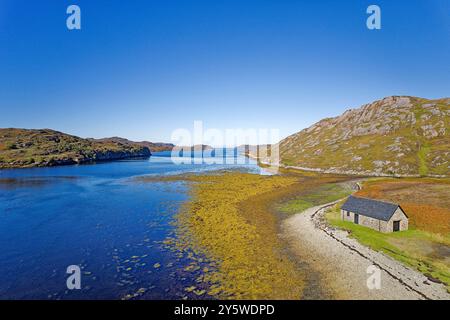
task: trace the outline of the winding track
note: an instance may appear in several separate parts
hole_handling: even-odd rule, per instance
[[[282,236],[287,239],[294,254],[302,261],[308,261],[312,269],[319,273],[320,282],[313,285],[320,286],[323,292],[324,286],[332,297],[338,299],[417,299],[450,300],[450,296],[443,285],[431,281],[422,274],[381,253],[364,246],[354,239],[349,238],[347,232],[330,228],[325,221],[323,215],[327,208],[335,204],[340,200],[327,204],[310,208],[287,219],[282,224]],[[367,268],[372,264],[381,270],[381,289],[368,289],[367,284],[368,275]]]

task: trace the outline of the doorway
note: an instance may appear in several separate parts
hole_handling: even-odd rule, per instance
[[[400,221],[393,221],[393,232],[396,232],[400,231]]]
[[[354,214],[354,222],[355,224],[359,224],[359,214]]]

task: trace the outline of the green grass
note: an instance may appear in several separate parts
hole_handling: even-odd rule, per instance
[[[327,220],[331,225],[348,231],[351,237],[356,239],[362,244],[369,247],[374,250],[382,252],[390,256],[403,263],[416,269],[429,277],[437,279],[446,285],[448,290],[450,290],[450,266],[446,263],[444,259],[437,259],[432,257],[424,250],[420,247],[434,245],[442,245],[446,246],[450,245],[450,239],[447,237],[443,237],[423,231],[415,229],[411,229],[406,231],[385,234],[357,224],[340,220],[340,204],[326,214]],[[401,246],[394,244],[399,242],[405,243]]]
[[[292,199],[277,206],[277,209],[281,212],[288,214],[293,214],[301,212],[311,207],[335,201],[345,197],[351,194],[352,192],[351,188],[345,185],[333,183],[331,184],[327,184],[317,188],[313,189],[306,194],[298,198]]]
[[[417,154],[419,161],[419,174],[422,176],[426,176],[428,173],[428,168],[426,159],[427,155],[430,151],[430,146],[427,144],[423,144],[419,150]]]

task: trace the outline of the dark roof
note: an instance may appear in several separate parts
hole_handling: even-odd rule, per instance
[[[379,220],[388,221],[400,205],[376,200],[351,196],[350,196],[344,204],[341,209],[359,214],[365,216],[374,218]]]

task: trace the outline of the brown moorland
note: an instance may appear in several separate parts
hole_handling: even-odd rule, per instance
[[[365,183],[363,188],[355,195],[399,203],[409,216],[411,227],[425,231],[447,235],[450,233],[450,179],[376,179]]]

